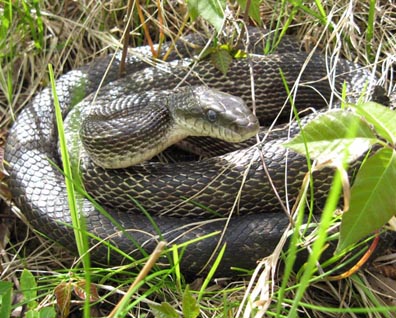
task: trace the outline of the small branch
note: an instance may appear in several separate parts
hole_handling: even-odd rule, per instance
[[[130,29],[132,17],[132,14],[133,0],[129,0],[128,2],[127,15],[127,20],[126,31],[124,35],[123,44],[122,56],[120,61],[119,72],[119,77],[120,77],[124,76],[125,72],[125,68],[127,54],[129,45],[130,33]]]
[[[149,32],[147,25],[144,18],[143,12],[138,1],[135,2],[138,14],[142,27],[144,31],[145,37],[151,50],[153,57],[157,57],[158,53],[154,48],[154,45],[150,35]]]

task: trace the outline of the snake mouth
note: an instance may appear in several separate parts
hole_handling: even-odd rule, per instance
[[[247,117],[242,120],[239,120],[230,126],[230,127],[223,130],[224,132],[220,138],[224,140],[224,141],[236,143],[244,141],[255,136],[259,131],[260,127],[258,119],[253,115]]]
[[[200,120],[193,120],[194,124],[188,125],[187,135],[192,136],[197,136],[210,137],[220,139],[226,142],[235,143],[242,142],[253,137],[258,133],[260,129],[260,125],[258,119],[252,114],[246,116],[241,116],[236,119],[234,117],[230,119],[231,118],[222,119],[215,123],[212,123]]]

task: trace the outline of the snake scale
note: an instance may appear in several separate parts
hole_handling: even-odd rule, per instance
[[[127,256],[138,258],[151,252],[160,240],[180,244],[212,233],[216,234],[190,244],[183,252],[181,267],[184,273],[193,275],[207,271],[211,267],[205,266],[213,253],[218,253],[218,244],[228,244],[216,275],[233,275],[232,267],[253,268],[257,260],[271,253],[288,225],[289,221],[269,181],[270,177],[283,204],[293,203],[297,197],[303,176],[307,170],[305,157],[288,151],[281,145],[285,138],[267,138],[262,134],[257,145],[198,161],[169,163],[149,162],[125,169],[108,170],[95,166],[91,161],[84,162],[83,177],[87,191],[101,202],[118,226],[96,209],[90,201],[84,199],[82,206],[88,232],[103,240],[108,240],[125,254],[109,253],[108,247],[92,239],[90,243],[98,245],[90,251],[92,259],[100,263],[119,264],[130,261]],[[133,54],[127,58],[126,76],[119,79],[118,74],[120,56],[116,54],[64,74],[55,82],[64,118],[73,105],[82,100],[78,106],[89,106],[93,98],[107,102],[128,94],[191,85],[205,85],[241,97],[252,108],[251,78],[253,79],[256,114],[262,125],[270,125],[277,114],[282,118],[289,118],[290,107],[280,74],[282,70],[289,86],[293,86],[298,78],[296,105],[299,109],[327,107],[334,91],[340,92],[343,82],[348,83],[348,91],[359,93],[371,74],[360,67],[341,59],[334,64],[333,77],[326,77],[330,60],[315,54],[309,57],[306,53],[290,52],[270,55],[253,55],[247,58],[233,60],[226,75],[216,69],[210,61],[204,60],[194,64],[189,60],[178,60],[153,66],[147,65]],[[45,88],[23,109],[9,132],[5,153],[10,188],[15,204],[21,209],[35,229],[72,251],[76,250],[63,175],[55,165],[61,166],[57,148],[57,132],[51,88]],[[324,198],[332,174],[324,170],[315,175],[315,197],[318,203]],[[152,215],[149,219],[136,205],[136,201]],[[284,104],[284,112],[279,112]]]

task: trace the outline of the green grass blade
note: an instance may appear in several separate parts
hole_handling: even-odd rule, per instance
[[[327,232],[331,224],[332,224],[333,212],[336,209],[342,188],[342,174],[337,170],[335,175],[325,207],[322,213],[322,216],[318,228],[318,234],[313,246],[300,281],[300,284],[296,292],[292,306],[289,313],[289,317],[298,317],[298,308],[306,290],[311,282],[312,276],[316,269],[316,265],[327,239]]]
[[[71,169],[70,161],[65,139],[65,135],[63,123],[63,118],[58,98],[56,91],[56,87],[54,77],[53,70],[51,65],[48,66],[49,72],[51,85],[54,101],[57,129],[58,127],[59,140],[61,155],[65,177],[65,182],[67,190],[68,199],[74,232],[76,240],[77,248],[80,255],[84,255],[88,249],[88,243],[84,234],[84,225],[79,213],[78,208],[78,204],[76,198],[76,194],[74,185],[72,179],[73,181],[72,167]]]
[[[292,274],[298,250],[297,247],[297,243],[300,237],[300,230],[302,225],[305,219],[308,223],[311,218],[311,212],[308,219],[304,217],[305,213],[305,205],[301,203],[297,212],[297,217],[294,225],[295,225],[287,253],[287,257],[285,263],[285,268],[280,290],[279,291],[278,298],[279,300],[277,308],[277,312],[279,315],[282,309],[281,303],[285,293],[286,287]],[[305,134],[301,126],[298,111],[295,105],[294,100],[289,87],[285,76],[282,70],[280,70],[280,74],[285,89],[290,99],[290,101],[293,111],[295,117],[301,131],[301,135],[304,141],[305,152],[307,155],[307,165],[308,169],[307,172],[312,172],[312,167],[310,157],[306,140]],[[313,211],[314,200],[313,202],[314,194],[314,190],[313,179],[309,177],[310,202],[309,211]],[[302,194],[299,202],[305,202],[306,197],[308,189],[309,188],[302,185]]]
[[[83,218],[79,211],[79,207],[73,181],[72,169],[66,144],[62,113],[59,102],[56,90],[56,86],[54,76],[52,65],[49,64],[48,67],[50,80],[54,102],[56,121],[58,131],[61,156],[65,177],[66,175],[65,181],[67,192],[69,206],[72,222],[77,248],[78,251],[81,256],[85,274],[86,286],[85,291],[87,295],[84,305],[84,317],[89,318],[90,316],[90,305],[89,300],[91,280],[90,273],[90,260],[88,242],[88,237],[85,230],[85,223]]]
[[[224,244],[218,254],[215,260],[200,289],[198,297],[198,303],[202,300],[205,290],[209,284],[213,277],[224,255],[226,248],[226,244]]]
[[[347,314],[349,317],[351,313],[360,314],[367,314],[374,313],[372,314],[384,313],[388,314],[396,311],[396,306],[392,306],[372,307],[350,307],[346,308],[328,307],[316,305],[309,303],[304,302],[300,302],[301,307],[316,311],[317,317],[321,317],[317,313],[338,314]],[[293,300],[285,300],[286,303],[290,304],[294,302]],[[292,317],[290,314],[286,317]]]
[[[367,20],[366,41],[366,51],[368,59],[371,61],[373,60],[372,43],[372,42],[374,35],[374,26],[375,20],[376,2],[378,1],[373,0],[369,0],[369,7]]]
[[[323,25],[326,25],[327,23],[327,14],[322,4],[321,0],[315,0],[315,3],[317,7],[320,14],[320,19]]]

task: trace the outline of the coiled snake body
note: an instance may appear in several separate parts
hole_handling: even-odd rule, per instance
[[[90,161],[84,163],[83,177],[87,191],[100,200],[110,215],[125,231],[99,212],[87,199],[82,202],[88,231],[101,239],[108,240],[126,255],[110,254],[105,244],[98,244],[91,252],[92,258],[99,262],[121,263],[124,255],[140,258],[143,250],[149,253],[160,239],[179,244],[212,233],[216,234],[189,245],[184,252],[181,265],[184,273],[197,274],[217,249],[218,243],[228,243],[218,271],[219,276],[231,274],[231,267],[252,268],[257,260],[271,253],[289,222],[269,181],[269,176],[283,203],[292,202],[297,196],[306,167],[306,159],[292,152],[288,152],[280,145],[284,139],[270,139],[254,146],[199,161],[163,164],[158,162],[146,163],[125,169],[106,170],[96,166]],[[207,61],[202,61],[191,67],[191,63],[182,62],[136,70],[137,59],[131,56],[127,61],[127,76],[118,80],[118,54],[106,73],[109,60],[101,60],[61,76],[55,84],[64,117],[78,96],[89,96],[81,103],[88,106],[103,77],[104,81],[95,99],[109,101],[127,94],[172,88],[178,85],[205,85],[241,97],[251,106],[252,96],[251,79],[253,79],[257,115],[261,123],[269,125],[287,99],[284,84],[279,74],[282,70],[290,88],[298,80],[298,93],[294,103],[300,108],[325,106],[336,89],[340,90],[343,82],[348,83],[349,91],[359,92],[369,77],[369,73],[346,61],[338,61],[335,70],[335,82],[326,76],[329,61],[318,55],[311,56],[307,64],[307,54],[294,52],[278,55],[258,56],[232,61],[227,74],[223,74]],[[15,203],[27,216],[34,228],[71,250],[76,251],[63,175],[56,166],[60,164],[57,154],[57,132],[51,88],[46,88],[35,96],[30,104],[21,113],[10,131],[5,151],[5,159],[8,163],[9,184]],[[316,198],[319,202],[330,182],[331,174],[324,170],[316,175]],[[136,202],[153,214],[151,219],[142,214]],[[286,106],[282,116],[289,117],[290,106]],[[93,238],[91,244],[98,243]]]

